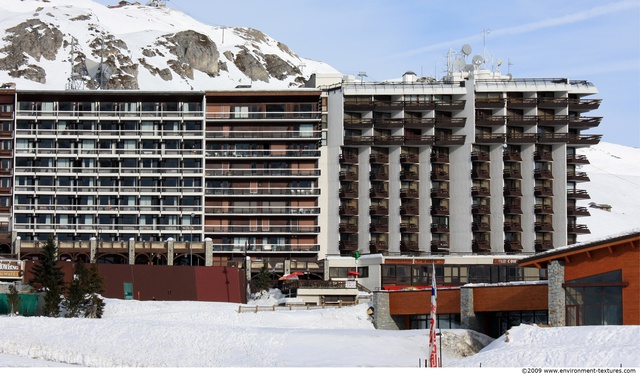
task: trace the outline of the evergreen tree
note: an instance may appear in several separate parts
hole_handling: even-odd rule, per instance
[[[45,304],[43,310],[44,315],[50,317],[57,317],[60,313],[60,305],[65,286],[64,277],[61,266],[58,266],[57,251],[57,247],[52,237],[49,237],[43,248],[39,262],[35,263],[32,271],[33,277],[28,283],[38,290],[43,290],[45,293],[44,298]]]
[[[272,276],[269,272],[267,263],[265,262],[259,273],[255,276],[252,282],[252,288],[254,293],[264,290],[269,290],[272,286]]]
[[[63,300],[62,305],[66,310],[65,317],[78,317],[84,309],[85,301],[86,297],[85,296],[87,287],[85,285],[84,286],[87,272],[83,262],[79,261],[75,266],[74,276],[68,288],[68,292],[66,298]]]
[[[101,318],[104,310],[105,303],[102,298],[102,293],[104,293],[104,279],[99,274],[97,265],[95,263],[87,268],[87,293],[89,296],[84,314],[85,317],[90,318]]]
[[[19,310],[22,302],[21,298],[17,289],[14,285],[9,285],[9,294],[7,295],[7,299],[8,305],[10,309],[10,316],[12,316],[16,314]]]
[[[65,317],[76,317],[101,318],[104,307],[104,302],[100,295],[104,290],[104,282],[97,270],[97,266],[94,264],[88,267],[80,260],[76,265],[74,274],[74,278],[69,287],[67,296],[62,304],[67,311]]]

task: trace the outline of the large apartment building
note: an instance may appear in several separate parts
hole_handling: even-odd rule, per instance
[[[328,238],[340,239],[329,244],[329,248],[339,248],[340,254],[379,253],[387,255],[532,253],[574,243],[580,233],[590,233],[577,219],[589,212],[578,203],[590,195],[578,185],[589,178],[578,170],[580,164],[589,162],[578,150],[599,142],[601,136],[581,135],[582,131],[598,125],[601,118],[583,116],[587,111],[598,108],[600,101],[586,97],[598,92],[591,82],[562,79],[516,79],[476,68],[472,71],[453,73],[441,81],[419,79],[409,71],[401,82],[366,83],[354,80],[328,89],[328,130],[326,154],[331,175],[327,186],[330,196],[327,209],[340,224],[327,227]]]
[[[127,241],[210,243],[216,263],[246,257],[320,260],[328,256],[373,253],[401,255],[533,253],[577,242],[578,235],[589,231],[578,219],[589,212],[579,203],[590,196],[578,185],[589,178],[578,167],[587,161],[579,149],[599,142],[600,137],[581,133],[599,124],[601,118],[584,115],[599,106],[600,101],[589,97],[598,92],[591,82],[562,79],[516,79],[476,68],[472,71],[453,73],[440,81],[419,78],[409,71],[400,82],[368,83],[342,78],[307,88],[265,91],[242,88],[228,91],[190,92],[82,91],[25,91],[7,88],[0,92],[0,232],[0,251],[7,254],[18,236],[24,245],[55,235],[59,241],[80,242],[96,237],[100,241],[115,243]],[[153,258],[158,264],[204,264],[205,252],[198,250],[187,259]],[[102,250],[102,262],[135,263],[124,250],[121,255]]]

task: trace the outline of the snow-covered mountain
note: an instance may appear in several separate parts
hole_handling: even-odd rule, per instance
[[[592,233],[578,236],[578,242],[585,242],[598,239],[637,228],[640,228],[640,149],[606,142],[602,142],[597,145],[578,150],[577,154],[585,155],[590,163],[579,169],[580,172],[585,172],[591,181],[578,184],[577,188],[586,190],[591,198],[587,200],[579,200],[577,206],[588,207],[590,216],[578,219],[578,224],[586,224]]]
[[[77,88],[134,89],[150,91],[161,90],[205,90],[230,89],[240,85],[261,88],[281,89],[300,86],[314,73],[338,73],[326,63],[306,59],[297,55],[285,45],[254,29],[205,25],[178,11],[166,7],[150,6],[145,2],[119,2],[125,6],[107,7],[89,0],[1,0],[0,5],[0,84],[15,83],[18,89],[30,89],[65,90],[71,85]]]

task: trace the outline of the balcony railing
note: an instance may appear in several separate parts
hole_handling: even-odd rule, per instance
[[[292,233],[320,233],[320,227],[313,225],[250,225],[205,225],[205,232],[226,233]]]
[[[575,234],[589,234],[591,233],[587,225],[581,224],[569,224],[567,228],[568,229],[568,233]]]
[[[340,154],[339,159],[339,163],[344,164],[357,164],[358,162],[358,157],[357,155],[349,154]]]
[[[568,189],[567,192],[567,198],[572,199],[590,199],[590,196],[587,190],[579,189]]]
[[[419,228],[417,224],[413,223],[401,223],[400,226],[400,232],[405,233],[417,233],[419,232]]]
[[[553,227],[551,223],[541,222],[537,221],[534,225],[534,230],[537,232],[551,232],[553,231]]]
[[[242,206],[205,206],[205,214],[226,215],[316,215],[320,213],[320,207],[277,207],[271,206],[267,207],[261,206],[250,207]]]
[[[586,182],[590,181],[590,179],[587,174],[588,173],[582,172],[577,172],[571,171],[567,173],[567,179],[570,181],[579,181]]]
[[[417,154],[407,153],[403,153],[400,155],[400,159],[401,163],[406,164],[414,164],[419,162],[419,157]]]
[[[432,223],[431,226],[431,233],[449,233],[449,226],[446,224]]]
[[[567,206],[567,215],[570,216],[590,216],[590,214],[587,207],[569,206]]]
[[[507,232],[522,232],[523,230],[520,223],[518,222],[513,222],[505,221],[504,224],[504,231]]]
[[[553,189],[549,187],[537,186],[535,187],[534,188],[534,195],[537,196],[549,197],[553,196]]]
[[[489,205],[474,204],[471,208],[472,214],[489,214],[491,213],[491,209]]]
[[[340,206],[339,209],[339,215],[344,216],[353,216],[358,214],[358,210],[357,207],[353,206]]]
[[[409,205],[401,205],[400,208],[400,214],[403,215],[410,216],[414,216],[419,214],[419,209],[417,206]]]
[[[523,249],[522,245],[520,241],[514,240],[508,241],[510,240],[505,240],[504,243],[504,248],[505,252],[510,253],[514,253],[521,252]]]
[[[571,155],[567,155],[567,163],[570,164],[590,164],[590,163],[586,155],[585,155],[569,154]]]

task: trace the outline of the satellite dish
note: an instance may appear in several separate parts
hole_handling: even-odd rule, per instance
[[[467,72],[473,72],[474,68],[475,67],[471,64],[467,64],[466,66],[465,64],[464,71]]]
[[[500,59],[497,60],[497,65],[500,66],[501,66],[503,61]]]
[[[464,60],[464,58],[459,58],[455,60],[453,64],[453,67],[455,71],[462,71],[465,67],[466,63]]]
[[[469,56],[471,54],[472,50],[471,46],[468,44],[466,44],[462,46],[462,50],[461,51],[465,56]]]
[[[508,80],[511,80],[512,78],[512,74],[510,73],[507,74]]]
[[[472,60],[473,64],[477,66],[481,65],[483,63],[484,59],[481,55],[475,55]]]

